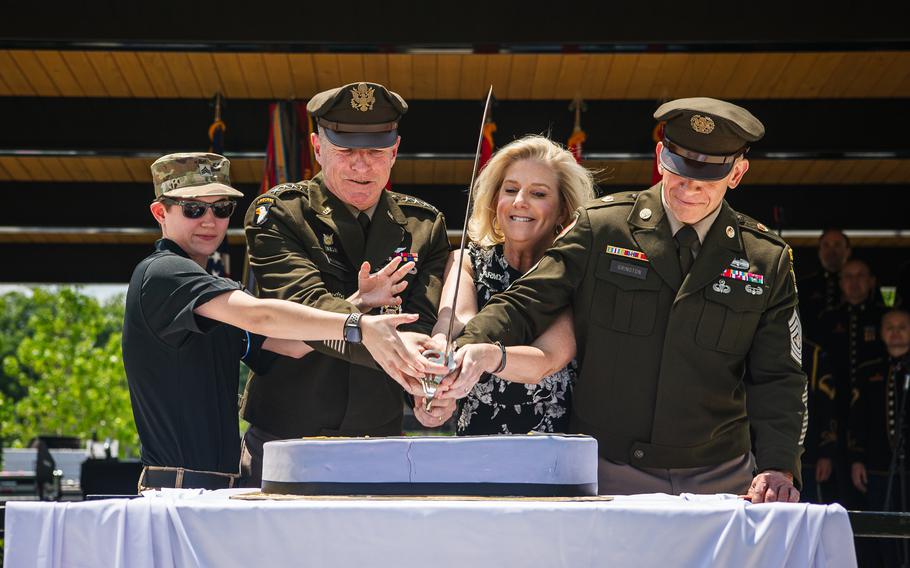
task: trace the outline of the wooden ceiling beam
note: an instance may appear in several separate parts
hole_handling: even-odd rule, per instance
[[[230,98],[274,99],[307,98],[324,89],[364,79],[382,83],[408,98],[436,100],[476,99],[492,83],[499,100],[570,99],[580,96],[590,100],[663,99],[698,95],[732,99],[855,98],[910,98],[910,52],[898,50],[821,52],[669,53],[542,53],[538,54],[384,53],[203,53],[172,51],[69,51],[9,49],[0,51],[0,96],[84,97],[99,96],[153,98],[207,98],[220,91]]]

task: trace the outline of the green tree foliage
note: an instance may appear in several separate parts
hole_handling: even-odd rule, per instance
[[[49,290],[35,288],[28,294],[13,292],[0,296],[0,361],[2,365],[0,392],[0,425],[4,446],[22,447],[39,434],[76,436],[84,440],[96,434],[98,439],[111,438],[120,441],[122,453],[136,454],[138,439],[133,419],[120,346],[124,307],[122,295],[103,304],[73,288]]]

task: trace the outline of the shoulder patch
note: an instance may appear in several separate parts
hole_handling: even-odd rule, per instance
[[[439,210],[431,204],[417,198],[407,195],[394,192],[390,192],[390,197],[392,197],[399,206],[411,206],[421,208],[430,211],[435,214],[439,214]]]
[[[262,225],[267,220],[269,211],[277,199],[267,194],[265,194],[258,197],[254,202],[253,206],[254,210],[252,219],[252,223],[257,226]]]
[[[303,197],[308,198],[310,186],[308,180],[300,183],[285,183],[274,186],[268,191],[256,197],[247,213],[245,220],[245,225],[261,226],[265,224],[270,217],[270,210],[274,207],[280,209],[284,207],[283,202]]]

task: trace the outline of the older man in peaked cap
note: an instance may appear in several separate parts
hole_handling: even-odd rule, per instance
[[[449,247],[443,215],[433,206],[413,197],[385,190],[399,147],[398,123],[409,107],[399,95],[376,83],[360,82],[318,93],[306,105],[319,129],[310,140],[322,171],[311,180],[278,185],[252,203],[245,221],[251,264],[260,296],[288,300],[341,313],[367,313],[373,310],[398,309],[421,316],[410,328],[415,351],[435,322]],[[248,485],[259,485],[263,442],[274,439],[307,436],[371,436],[398,435],[402,433],[403,388],[412,394],[421,393],[414,378],[422,369],[387,376],[360,346],[329,342],[311,344],[316,351],[298,361],[280,360],[266,373],[252,375],[242,400],[242,416],[252,424],[244,439],[242,466]],[[451,411],[452,402],[436,401],[428,413],[420,403],[415,410],[416,417],[427,425],[438,426]],[[384,268],[378,275],[396,279],[385,296],[371,291],[370,270]],[[409,271],[387,269],[390,262],[415,263]]]
[[[713,98],[688,98],[665,103],[653,114],[666,123],[663,139],[656,146],[662,180],[648,190],[607,195],[578,209],[576,220],[531,272],[491,300],[469,324],[457,344],[498,341],[511,345],[527,343],[540,334],[567,305],[573,306],[580,372],[572,418],[572,431],[593,434],[600,444],[600,492],[611,494],[654,492],[748,493],[754,501],[798,501],[799,460],[806,423],[805,400],[806,377],[801,369],[801,333],[790,248],[762,224],[733,210],[723,198],[728,190],[737,187],[750,166],[744,154],[764,133],[763,124],[744,108]]]

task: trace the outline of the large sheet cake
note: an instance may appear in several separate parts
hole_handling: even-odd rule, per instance
[[[500,436],[354,438],[310,438],[269,442],[264,445],[262,488],[263,493],[318,495],[464,495],[497,496],[584,496],[597,494],[597,442],[589,436],[532,434]]]

